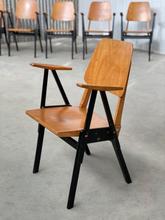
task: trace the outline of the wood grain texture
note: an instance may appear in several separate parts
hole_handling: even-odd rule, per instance
[[[25,113],[28,114],[28,115],[40,124],[47,128],[48,130],[61,137],[79,136],[80,131],[83,130],[86,117],[86,108],[74,107],[57,107],[59,108],[40,109],[30,110]],[[91,128],[105,127],[109,126],[106,120],[94,113],[91,124]]]
[[[35,20],[36,18],[36,13],[38,10],[37,5],[37,1],[35,0],[18,0],[16,6],[16,19],[26,19]]]
[[[3,0],[0,0],[0,11],[4,11],[5,10],[4,5],[4,4]]]
[[[82,88],[93,90],[104,91],[117,91],[115,90],[119,91],[117,90],[123,90],[123,87],[117,87],[109,86],[109,87],[101,85],[101,86],[96,84],[94,85],[89,84],[77,83],[77,87],[78,86]]]
[[[109,2],[107,1],[100,2],[102,1],[100,1],[96,2],[98,1],[93,1],[90,5],[89,11],[88,14],[88,18],[89,20],[98,21],[102,21],[111,20],[112,18],[111,6]]]
[[[69,1],[58,1],[53,4],[51,17],[53,20],[62,21],[73,21],[75,18],[75,13],[74,6],[73,2]]]
[[[72,67],[69,67],[57,65],[50,64],[36,63],[31,63],[32,66],[35,67],[43,69],[54,70],[72,70]]]
[[[149,2],[130,2],[127,13],[127,20],[130,21],[140,21],[147,22],[151,20],[151,10]]]

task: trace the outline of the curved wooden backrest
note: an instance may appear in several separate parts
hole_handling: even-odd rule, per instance
[[[35,0],[18,0],[16,6],[16,18],[19,19],[28,19],[35,20],[36,18],[36,13],[38,10],[37,5],[37,1]]]
[[[131,62],[133,47],[131,43],[108,39],[102,39],[98,44],[93,54],[90,62],[85,73],[85,77],[84,78],[87,83],[96,85],[109,86],[119,86],[124,88],[122,89],[124,90],[112,92],[120,97],[124,94],[128,79],[130,66]]]
[[[127,20],[130,21],[134,21],[149,22],[151,19],[151,10],[149,2],[131,2],[129,5],[127,15]]]
[[[0,0],[0,11],[4,11],[5,9],[4,5],[4,1],[2,0]]]
[[[91,3],[88,14],[88,18],[89,20],[100,21],[111,20],[112,18],[111,6],[109,2],[107,1],[98,2],[100,1],[95,1]]]
[[[63,1],[65,2],[58,1],[60,2],[55,2],[53,5],[53,7],[51,17],[53,20],[62,21],[73,21],[75,19],[75,15],[74,15],[75,13],[74,6],[73,2],[69,1]]]

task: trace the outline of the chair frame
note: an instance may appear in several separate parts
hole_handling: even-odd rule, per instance
[[[68,32],[66,30],[66,34],[65,32],[60,32],[60,31],[56,33],[57,32],[48,32],[49,28],[48,21],[48,14],[44,12],[43,15],[45,23],[45,28],[46,26],[45,33],[45,58],[48,58],[48,40],[49,38],[50,50],[51,54],[53,51],[52,43],[51,39],[52,37],[59,38],[71,38],[72,42],[71,40],[71,58],[74,59],[74,48],[75,46],[75,51],[77,54],[77,21],[76,23],[77,18],[77,14],[75,13],[74,12],[75,17],[74,22],[74,29]]]
[[[12,34],[15,42],[17,52],[18,50],[19,52],[19,49],[16,36],[18,35],[19,36],[23,36],[21,35],[26,36],[24,35],[29,36],[34,36],[34,56],[36,59],[37,53],[37,36],[38,36],[40,44],[41,52],[43,52],[43,48],[41,39],[41,35],[40,26],[41,28],[39,16],[40,15],[39,12],[34,12],[36,13],[36,17],[35,24],[36,26],[33,31],[29,32],[26,32],[26,29],[23,33],[23,31],[19,32],[19,28],[15,28],[14,23],[13,22],[12,17],[10,12],[6,12],[8,13],[8,18],[9,26],[10,26],[8,29],[8,37],[9,47],[8,54],[10,57],[11,53],[11,36]],[[10,31],[10,28],[13,29],[12,31],[11,29]],[[14,30],[14,28],[15,29],[17,30]]]
[[[110,31],[101,31],[101,32],[100,34],[98,30],[98,32],[96,31],[97,34],[91,34],[89,30],[86,30],[85,25],[84,13],[81,13],[82,23],[82,33],[83,49],[83,59],[85,59],[85,53],[86,55],[88,51],[87,44],[87,40],[88,38],[92,39],[97,38],[111,38],[113,39],[114,32],[115,20],[116,13],[113,13],[112,24],[112,30]],[[104,36],[103,34],[104,32]]]
[[[3,10],[0,10],[0,57],[1,55],[1,49],[2,39],[2,35],[3,33],[5,35],[5,39],[8,50],[9,50],[9,46],[7,34],[7,29],[6,22],[4,14],[7,12]],[[3,23],[3,27],[2,25]]]
[[[144,33],[146,32],[141,32],[141,34],[140,35],[136,34],[130,35],[132,34],[126,33],[126,30],[125,32],[124,28],[123,13],[122,12],[120,13],[121,19],[121,40],[124,41],[126,39],[147,39],[149,40],[148,55],[148,59],[150,62],[151,58],[151,47],[153,39],[153,35],[155,24],[156,13],[154,11],[153,15],[152,22],[151,28],[152,27],[150,32],[146,33],[148,32]]]
[[[78,141],[75,140],[72,135],[68,133],[65,135],[56,135],[76,150],[76,154],[73,171],[70,188],[68,199],[67,208],[70,209],[73,207],[75,198],[76,191],[80,169],[81,164],[82,164],[85,151],[87,155],[91,154],[87,144],[105,141],[111,141],[116,155],[124,178],[127,184],[132,183],[131,178],[124,159],[121,149],[118,137],[118,132],[115,126],[115,123],[113,119],[107,97],[106,92],[110,91],[114,93],[122,91],[121,100],[120,99],[121,104],[118,110],[121,115],[124,101],[123,97],[125,98],[126,91],[131,64],[130,62],[129,66],[127,79],[125,83],[125,87],[115,86],[108,86],[110,87],[85,84],[76,84],[81,88],[85,89],[83,97],[80,104],[80,108],[86,108],[85,121],[83,125],[83,129],[81,129],[78,135]],[[32,66],[39,68],[44,69],[41,97],[40,108],[42,112],[43,109],[52,108],[65,107],[72,108],[72,107],[65,92],[57,73],[58,70],[70,70],[73,68],[60,66],[45,64],[33,63]],[[53,76],[61,94],[62,98],[64,102],[64,105],[54,105],[48,106],[46,105],[47,91],[49,72],[52,72]],[[37,173],[39,170],[43,142],[45,127],[51,131],[51,130],[38,119],[32,117],[31,110],[26,112],[27,114],[38,122],[38,137],[35,157],[33,169],[33,173]],[[97,93],[100,93],[107,121],[106,126],[93,128],[90,127],[96,101]],[[120,115],[118,120],[122,120]],[[88,102],[88,107],[86,106]]]

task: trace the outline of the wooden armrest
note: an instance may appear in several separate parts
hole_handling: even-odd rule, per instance
[[[82,88],[93,90],[105,91],[109,91],[122,90],[123,88],[124,87],[114,86],[104,86],[94,85],[79,83],[77,83],[77,87],[78,86]]]
[[[43,68],[41,69],[55,70],[72,70],[72,67],[70,67],[63,66],[57,65],[47,64],[35,63],[30,64],[34,67]]]

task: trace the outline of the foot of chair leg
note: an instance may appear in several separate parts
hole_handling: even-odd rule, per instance
[[[74,166],[72,177],[70,188],[68,200],[67,207],[67,209],[69,209],[73,208],[74,204],[74,202],[76,191],[78,180],[80,169],[80,168],[84,154],[84,151],[85,147],[83,146],[79,146],[78,150],[77,150]]]
[[[36,152],[34,164],[33,169],[33,173],[37,173],[39,170],[40,161],[41,157],[42,147],[44,135],[45,128],[43,126],[39,125],[38,132],[39,132],[38,134],[38,138]]]
[[[115,140],[112,140],[112,142],[117,158],[119,162],[119,164],[121,168],[124,178],[126,182],[126,183],[130,184],[128,183],[132,183],[132,181],[128,170],[123,156],[120,146],[119,141],[117,139],[113,139]]]
[[[86,144],[86,149],[85,150],[87,155],[91,155],[91,153],[88,146]]]

